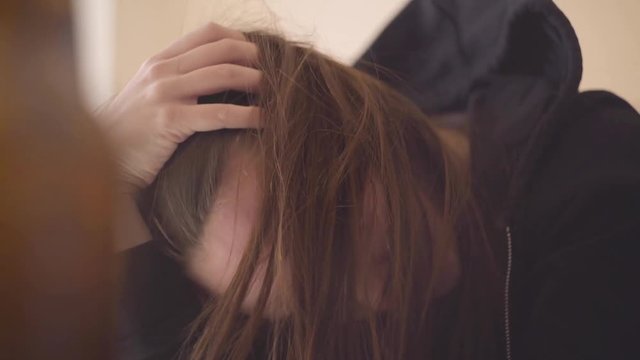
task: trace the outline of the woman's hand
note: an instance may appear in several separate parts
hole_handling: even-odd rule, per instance
[[[256,107],[225,104],[197,104],[197,97],[232,90],[252,92],[257,91],[262,74],[251,66],[257,62],[258,51],[255,45],[247,41],[242,33],[214,24],[210,24],[186,35],[161,52],[146,61],[121,92],[99,111],[98,120],[111,140],[117,155],[121,171],[120,179],[135,192],[149,185],[180,143],[196,132],[232,128],[254,128],[259,126],[259,112]]]

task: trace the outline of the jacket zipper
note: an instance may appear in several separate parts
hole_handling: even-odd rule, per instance
[[[511,349],[511,335],[510,312],[510,293],[512,270],[512,239],[511,228],[510,226],[506,226],[505,230],[507,242],[507,257],[506,272],[504,288],[504,324],[505,334],[506,360],[512,360]]]

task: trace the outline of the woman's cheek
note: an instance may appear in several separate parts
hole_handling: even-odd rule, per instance
[[[233,216],[228,208],[235,207],[231,204],[225,204],[214,210],[205,225],[199,244],[194,247],[188,256],[188,271],[198,283],[213,293],[218,295],[225,292],[237,270],[243,254],[251,235],[250,230],[246,230],[241,218]]]
[[[259,210],[259,191],[255,166],[251,166],[251,159],[245,158],[247,154],[234,153],[229,162],[230,166],[226,169],[224,176],[218,189],[208,217],[205,221],[199,243],[190,252],[187,257],[188,265],[188,271],[195,281],[215,295],[220,295],[227,290],[237,271],[243,256],[253,236],[253,230],[258,220]],[[259,293],[262,282],[264,270],[259,265],[255,278],[250,287],[243,307],[252,308]]]

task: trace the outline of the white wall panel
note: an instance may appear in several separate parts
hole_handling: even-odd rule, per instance
[[[85,103],[89,109],[94,109],[105,101],[114,91],[114,74],[115,30],[115,4],[113,0],[73,0],[76,53],[78,68],[79,89],[83,95]]]

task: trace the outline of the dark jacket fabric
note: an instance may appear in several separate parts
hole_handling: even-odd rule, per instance
[[[384,79],[413,99],[428,114],[465,113],[471,133],[472,164],[474,183],[491,223],[495,240],[505,245],[502,260],[505,276],[504,359],[640,359],[640,348],[634,339],[640,339],[640,130],[640,116],[628,103],[612,94],[600,91],[580,93],[578,87],[581,77],[581,54],[576,36],[569,22],[551,0],[422,0],[411,2],[381,34],[357,66],[379,76],[392,73]]]
[[[569,22],[550,0],[414,0],[387,26],[356,66],[371,73],[405,93],[429,115],[455,114],[470,131],[473,183],[485,212],[492,240],[499,245],[498,259],[505,275],[502,359],[640,359],[640,346],[634,342],[640,338],[640,246],[640,115],[625,101],[606,91],[580,93],[581,57],[577,39]],[[121,329],[117,345],[123,359],[172,359],[185,336],[184,330],[200,309],[199,293],[177,264],[163,254],[157,242],[153,241],[122,254],[126,263],[121,307]]]

